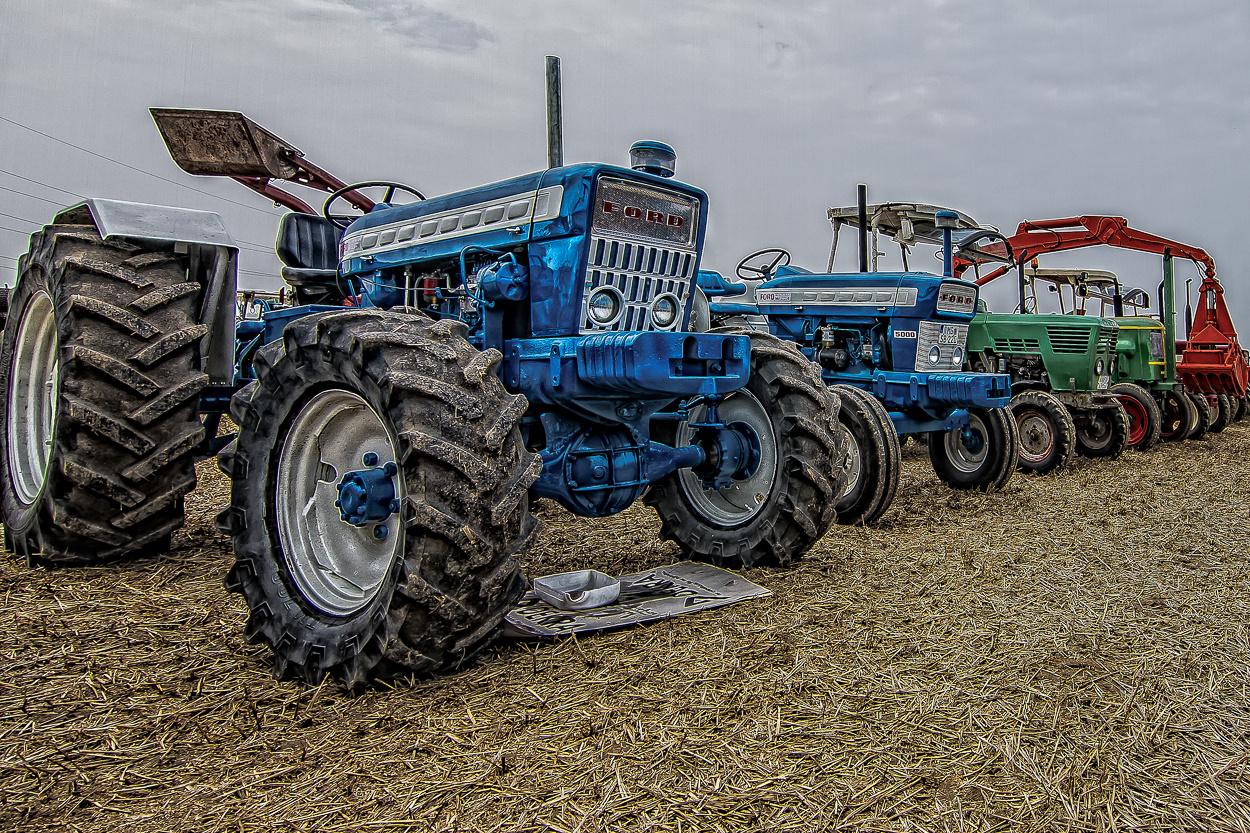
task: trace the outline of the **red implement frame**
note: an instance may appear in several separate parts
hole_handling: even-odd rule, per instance
[[[1198,290],[1202,301],[1187,342],[1177,342],[1177,374],[1189,389],[1206,393],[1245,396],[1250,382],[1250,368],[1239,345],[1236,332],[1223,297],[1224,290],[1215,276],[1215,263],[1205,250],[1129,227],[1126,218],[1092,215],[1020,223],[1014,236],[1007,238],[1018,261],[1016,266],[1003,266],[974,281],[981,286],[1018,267],[1023,274],[1023,264],[1043,253],[1104,245],[1190,259],[1204,271],[1204,278]],[[957,262],[954,269],[957,276],[968,269],[972,264]]]

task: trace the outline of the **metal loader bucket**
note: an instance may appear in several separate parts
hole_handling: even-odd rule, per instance
[[[284,180],[294,177],[299,169],[289,161],[291,157],[302,157],[300,151],[238,112],[163,108],[150,108],[150,112],[174,162],[186,172],[194,175],[274,178]]]

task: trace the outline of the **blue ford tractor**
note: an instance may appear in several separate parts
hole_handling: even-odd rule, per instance
[[[315,682],[329,675],[356,687],[369,678],[455,667],[488,643],[525,586],[516,559],[539,533],[529,499],[547,496],[580,516],[611,516],[643,498],[661,517],[661,534],[690,557],[737,566],[790,562],[828,530],[842,486],[846,448],[838,420],[838,398],[822,385],[819,370],[793,345],[764,333],[687,331],[708,211],[704,192],[671,179],[675,154],[660,143],[638,143],[630,169],[594,163],[564,166],[432,199],[396,182],[343,184],[238,112],[153,110],[173,159],[193,174],[229,176],[292,210],[282,217],[276,248],[290,293],[244,317],[236,309],[237,248],[215,213],[93,199],[59,213],[20,261],[0,358],[8,372],[6,405],[0,412],[0,495],[7,548],[44,565],[84,564],[163,550],[183,520],[183,497],[196,486],[194,463],[213,454],[234,485],[217,525],[232,538],[236,560],[225,581],[249,606],[246,637],[272,648],[275,673]],[[279,184],[287,181],[331,192],[320,214]],[[218,436],[227,408],[238,435]]]
[[[828,210],[835,232],[827,272],[817,273],[791,265],[787,251],[773,248],[746,256],[734,270],[740,281],[727,281],[717,272],[701,271],[695,317],[697,324],[747,326],[796,344],[820,366],[824,380],[841,396],[840,418],[848,434],[847,487],[837,506],[839,523],[873,523],[888,509],[898,484],[899,435],[927,436],[929,457],[939,478],[957,489],[1001,490],[1017,466],[1017,430],[1009,412],[1010,380],[1006,374],[963,371],[967,327],[977,309],[978,287],[952,277],[953,255],[976,262],[1002,261],[1003,240],[995,231],[969,228],[967,217],[930,206],[896,203]],[[859,227],[861,272],[836,274],[832,270],[841,225]],[[908,269],[908,253],[920,242],[940,245],[945,267],[942,275]],[[877,271],[877,235],[886,233],[901,245],[903,271]],[[867,232],[873,233],[872,268],[869,272]]]

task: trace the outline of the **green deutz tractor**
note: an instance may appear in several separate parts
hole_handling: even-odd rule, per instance
[[[1020,434],[1020,469],[1041,474],[1063,466],[1078,452],[1091,457],[1117,457],[1128,445],[1129,417],[1111,389],[1119,327],[1113,319],[1030,313],[989,313],[982,300],[968,330],[966,364],[971,370],[1009,372],[1013,391],[1011,406]]]
[[[1122,293],[1117,276],[1107,270],[1047,269],[1033,267],[1027,271],[1027,284],[1036,298],[1039,283],[1057,296],[1061,312],[1068,315],[1112,315],[1120,328],[1111,391],[1116,394],[1130,418],[1129,448],[1146,451],[1159,442],[1201,437],[1207,431],[1221,431],[1228,423],[1221,412],[1210,409],[1206,398],[1187,389],[1178,378],[1176,349],[1166,349],[1169,344],[1162,321],[1141,312],[1149,307],[1149,296],[1143,289],[1134,288]],[[1132,308],[1129,314],[1113,314],[1117,294],[1120,298],[1120,313]],[[1172,307],[1170,291],[1161,307],[1170,312]]]
[[[1173,263],[1175,256],[1189,259],[1214,283],[1215,263],[1205,250],[1130,227],[1124,217],[1085,215],[1077,217],[1021,222],[1015,234],[1008,239],[1016,264],[1021,309],[1036,311],[1044,293],[1037,292],[1039,283],[1056,295],[1061,312],[1073,319],[1112,315],[1119,326],[1110,390],[1115,393],[1130,419],[1129,447],[1145,451],[1157,442],[1201,437],[1207,430],[1220,431],[1234,417],[1233,399],[1217,395],[1219,389],[1203,382],[1213,375],[1232,378],[1236,367],[1201,367],[1189,373],[1176,336],[1175,300]],[[1149,316],[1150,296],[1143,288],[1123,291],[1115,274],[1093,270],[1037,269],[1037,256],[1047,253],[1104,245],[1163,256],[1162,279],[1157,288],[1159,316]],[[986,284],[1014,267],[1003,267],[977,279],[978,286]],[[1240,389],[1232,382],[1223,388],[1244,390],[1244,381]]]

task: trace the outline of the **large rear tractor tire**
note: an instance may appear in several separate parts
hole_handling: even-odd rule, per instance
[[[199,342],[207,330],[196,321],[202,286],[188,279],[186,256],[175,253],[173,244],[136,244],[101,240],[93,226],[53,225],[32,236],[30,252],[20,260],[18,282],[11,292],[0,365],[5,370],[5,405],[0,411],[0,507],[8,541],[30,564],[67,565],[95,563],[167,549],[171,533],[182,525],[184,498],[196,485],[193,452],[205,433],[198,414],[199,396],[208,379],[200,370]]]
[[[1071,460],[1076,448],[1076,429],[1072,418],[1065,406],[1054,396],[1047,391],[1031,390],[1014,395],[1011,401],[1010,408],[1017,425],[1019,440],[1019,469],[1027,473],[1044,474],[1064,466]]]
[[[1019,439],[1016,421],[1006,409],[969,408],[970,423],[967,436],[962,428],[928,434],[929,455],[935,472],[941,480],[953,488],[986,492],[999,491],[1007,485],[1019,462]]]
[[[1160,437],[1162,442],[1173,442],[1186,440],[1196,417],[1194,405],[1187,395],[1176,390],[1164,392],[1160,406],[1161,420],[1161,428]]]
[[[10,290],[7,288],[0,288],[0,332],[2,332],[7,318],[8,305]]]
[[[1125,382],[1114,385],[1110,392],[1116,396],[1129,418],[1129,427],[1128,448],[1139,451],[1145,451],[1152,448],[1159,442],[1162,425],[1162,414],[1152,395],[1144,388],[1134,383]]]
[[[1186,438],[1190,440],[1197,440],[1203,438],[1209,429],[1212,419],[1212,412],[1204,394],[1187,391],[1186,395],[1192,406],[1190,427]]]
[[[1128,446],[1130,434],[1130,420],[1124,407],[1117,402],[1111,407],[1088,411],[1076,430],[1077,450],[1083,456],[1095,458],[1117,459]]]
[[[661,520],[661,538],[675,542],[687,556],[719,565],[750,567],[760,562],[784,566],[805,553],[834,524],[836,503],[843,490],[846,442],[839,424],[839,398],[826,387],[815,365],[793,345],[765,333],[745,331],[751,338],[750,374],[747,384],[720,403],[718,412],[726,422],[745,422],[758,437],[762,458],[753,475],[722,490],[704,490],[697,475],[687,468],[672,473],[650,488],[643,499],[655,508]],[[684,423],[677,428],[677,444],[688,442],[694,432]],[[697,422],[704,412],[700,406],[691,409],[691,420]]]
[[[219,456],[219,467],[233,480],[231,506],[218,517],[218,528],[232,536],[236,560],[225,579],[226,589],[241,594],[249,607],[245,638],[272,648],[274,675],[315,684],[327,676],[339,678],[352,691],[369,679],[436,672],[462,665],[496,637],[504,616],[525,589],[516,556],[535,539],[539,525],[529,510],[528,488],[542,468],[538,457],[524,448],[517,423],[528,406],[524,397],[508,394],[497,377],[498,351],[480,352],[470,346],[459,323],[371,310],[313,315],[289,324],[282,339],[259,350],[255,363],[258,379],[234,396],[231,411],[241,433]],[[361,502],[361,479],[372,481],[373,496]],[[385,517],[366,521],[364,505],[376,506]]]
[[[840,399],[839,421],[847,437],[846,481],[843,493],[837,502],[837,523],[844,525],[869,525],[875,523],[889,508],[897,491],[900,467],[897,432],[883,406],[869,394],[849,385],[835,385],[830,388]]]
[[[1233,422],[1233,404],[1229,396],[1222,393],[1215,396],[1215,402],[1212,408],[1212,418],[1209,430],[1213,433],[1220,433]],[[1207,404],[1211,404],[1210,399]]]

